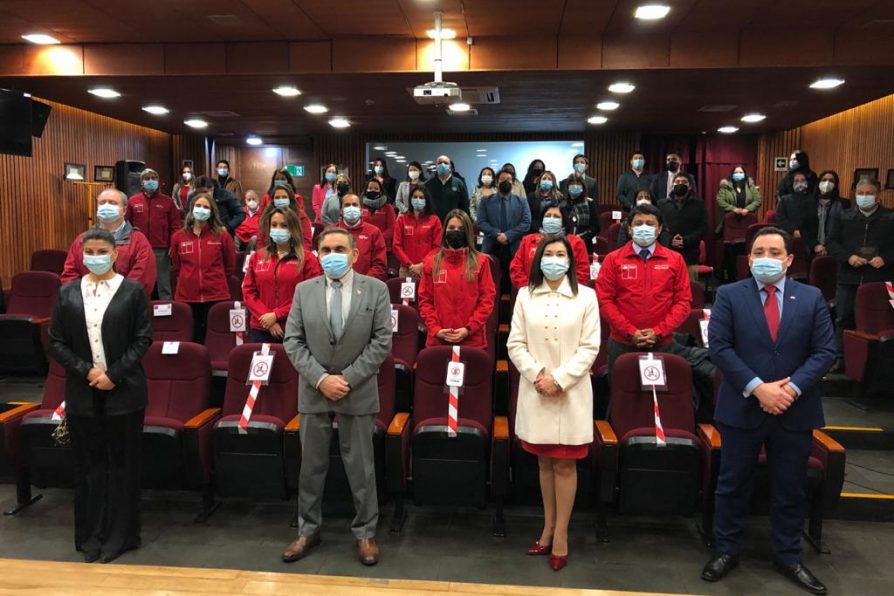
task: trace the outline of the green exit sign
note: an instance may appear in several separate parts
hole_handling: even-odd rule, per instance
[[[305,177],[305,167],[302,165],[287,165],[287,169],[290,175],[294,177]]]

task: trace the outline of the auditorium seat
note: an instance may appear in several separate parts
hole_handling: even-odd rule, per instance
[[[598,505],[597,526],[600,537],[605,539],[607,508],[613,502],[620,513],[643,515],[691,515],[696,509],[703,491],[710,482],[713,462],[718,456],[701,426],[696,426],[693,403],[691,368],[684,358],[671,354],[662,354],[668,389],[657,392],[661,421],[666,437],[666,446],[660,446],[657,442],[652,390],[641,388],[638,359],[641,353],[628,353],[620,356],[614,363],[611,392],[611,422],[596,420],[593,464],[597,483]]]
[[[230,353],[236,346],[237,337],[235,332],[230,332],[230,322],[229,311],[235,307],[235,301],[225,301],[217,303],[209,309],[206,328],[205,345],[210,356],[212,376],[226,376],[226,372]],[[244,343],[247,343],[248,331],[243,334]],[[245,309],[247,318],[249,315],[247,309]],[[246,320],[246,330],[249,324]]]
[[[605,232],[605,237],[608,244],[609,252],[613,251],[618,248],[618,238],[620,233],[621,223],[617,222],[610,225]]]
[[[621,223],[629,214],[627,210],[622,211],[620,207],[617,209],[602,211],[599,215],[599,230],[606,230],[615,222]],[[621,217],[617,219],[612,218],[614,213],[620,213]]]
[[[827,255],[825,256],[815,256],[811,262],[809,272],[808,283],[820,289],[826,302],[830,304],[834,304],[836,292],[838,265],[832,256]]]
[[[408,305],[418,311],[418,302],[419,278],[402,278],[398,277],[387,280],[386,284],[388,288],[390,301],[392,305],[403,303],[401,296],[402,284],[409,281],[414,284],[414,288],[413,298],[409,300]]]
[[[167,300],[156,300],[150,302],[150,309],[152,316],[151,322],[153,335],[153,341],[173,341],[188,342],[192,341],[194,332],[192,309],[187,303]]]
[[[596,241],[594,247],[594,252],[601,257],[606,255],[614,250],[610,245],[607,240],[605,236],[600,235],[596,237]]]
[[[228,286],[231,300],[237,301],[241,301],[243,297],[242,285],[243,277],[241,273],[238,274],[234,273],[228,277]]]
[[[30,271],[35,271],[50,272],[61,276],[67,256],[66,250],[52,249],[43,249],[34,251],[31,256],[30,265]]]
[[[757,217],[753,212],[746,215],[740,215],[733,213],[728,213],[724,216],[723,237],[723,242],[728,245],[735,244],[742,244],[746,242],[747,233],[749,227],[757,223]]]
[[[20,433],[21,424],[26,414],[37,409],[40,404],[32,403],[0,403],[0,480],[14,482],[17,488],[16,503],[12,508],[4,512],[7,515],[13,515],[33,502],[25,464],[25,456]]]
[[[766,210],[764,218],[764,225],[776,225],[776,210]]]
[[[508,488],[509,440],[507,418],[493,416],[493,364],[485,351],[473,348],[462,348],[460,358],[465,364],[464,387],[460,390],[457,420],[457,435],[451,438],[448,433],[448,415],[449,397],[445,383],[448,364],[451,360],[452,346],[435,346],[423,350],[418,354],[413,402],[413,414],[399,413],[389,427],[386,448],[389,493],[396,494],[395,513],[391,531],[399,531],[404,518],[403,499],[407,487],[408,473],[412,469],[414,501],[420,505],[485,507],[488,495],[488,482],[492,479],[491,491],[498,502],[493,532],[499,536],[505,531],[502,510],[504,497]],[[403,470],[402,474],[391,474],[391,470]]]
[[[55,298],[61,284],[59,274],[43,271],[21,272],[12,278],[12,283],[6,306],[6,313],[0,316],[0,374],[28,372],[36,374],[44,374],[47,368],[46,351],[48,343],[47,336]]]
[[[411,307],[400,304],[393,304],[392,308],[398,311],[398,331],[393,334],[391,352],[396,370],[397,402],[396,406],[397,411],[410,412],[410,399],[412,392],[414,371],[419,345],[419,330],[420,318],[416,310]]]
[[[210,359],[207,349],[203,345],[187,342],[180,343],[177,355],[162,354],[163,342],[154,342],[142,360],[148,386],[148,401],[145,413],[142,446],[142,487],[154,489],[178,489],[201,490],[203,495],[203,507],[196,521],[204,521],[215,507],[211,489],[211,435],[214,424],[220,416],[220,409],[208,407],[210,400]]]
[[[714,272],[714,268],[706,264],[707,260],[706,248],[706,244],[704,240],[700,240],[699,247],[698,263],[695,267],[695,271],[698,278],[704,282],[706,290],[707,289],[710,279]]]
[[[695,309],[703,308],[705,304],[705,290],[703,285],[697,282],[690,281],[691,293],[691,307]]]
[[[270,350],[274,357],[269,383],[261,386],[246,433],[240,432],[239,423],[250,389],[247,381],[253,354],[261,349],[261,344],[244,344],[233,349],[228,363],[226,388],[221,419],[214,425],[213,436],[214,467],[218,492],[224,497],[287,498],[285,474],[286,456],[283,437],[286,426],[297,417],[298,377],[281,344],[270,344]]]
[[[890,388],[894,383],[894,309],[889,302],[889,298],[884,282],[863,283],[858,289],[855,301],[855,330],[844,330],[843,335],[844,369],[847,376],[851,379],[858,382],[862,391],[867,394],[890,393]]]

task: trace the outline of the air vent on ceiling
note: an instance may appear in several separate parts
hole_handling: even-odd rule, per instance
[[[224,15],[208,15],[208,19],[217,25],[232,26],[240,24],[242,21],[235,15],[226,14]]]
[[[712,113],[718,113],[729,112],[734,110],[739,106],[735,105],[716,104],[714,105],[705,105],[699,108],[697,112]]]
[[[470,104],[497,104],[501,103],[499,87],[461,87],[463,101]]]
[[[448,109],[444,111],[450,116],[457,117],[478,116],[478,110],[474,108],[468,110],[464,111],[455,111]]]
[[[239,117],[240,114],[227,110],[205,110],[198,113],[214,118],[232,118]]]

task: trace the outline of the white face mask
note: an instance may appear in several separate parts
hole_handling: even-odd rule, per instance
[[[418,179],[421,173],[417,170],[409,170],[408,173],[408,177],[412,180],[414,181]]]
[[[818,184],[819,189],[822,194],[827,194],[834,190],[835,186],[834,182],[830,180],[823,180]]]
[[[247,200],[247,205],[251,211],[255,211],[258,207],[258,202],[254,200],[249,200],[248,202]]]
[[[489,175],[482,175],[481,180],[482,184],[486,186],[490,186],[491,185],[493,181],[493,177]]]

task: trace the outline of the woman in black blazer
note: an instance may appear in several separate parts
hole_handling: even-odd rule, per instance
[[[140,521],[139,514],[141,441],[144,413],[147,401],[147,383],[140,361],[153,341],[147,301],[141,285],[113,271],[117,253],[114,237],[105,230],[93,228],[82,237],[84,262],[89,274],[62,286],[56,299],[49,334],[50,353],[66,370],[65,410],[75,461],[77,483],[75,495],[75,544],[87,562],[115,560],[121,553],[140,547]]]

